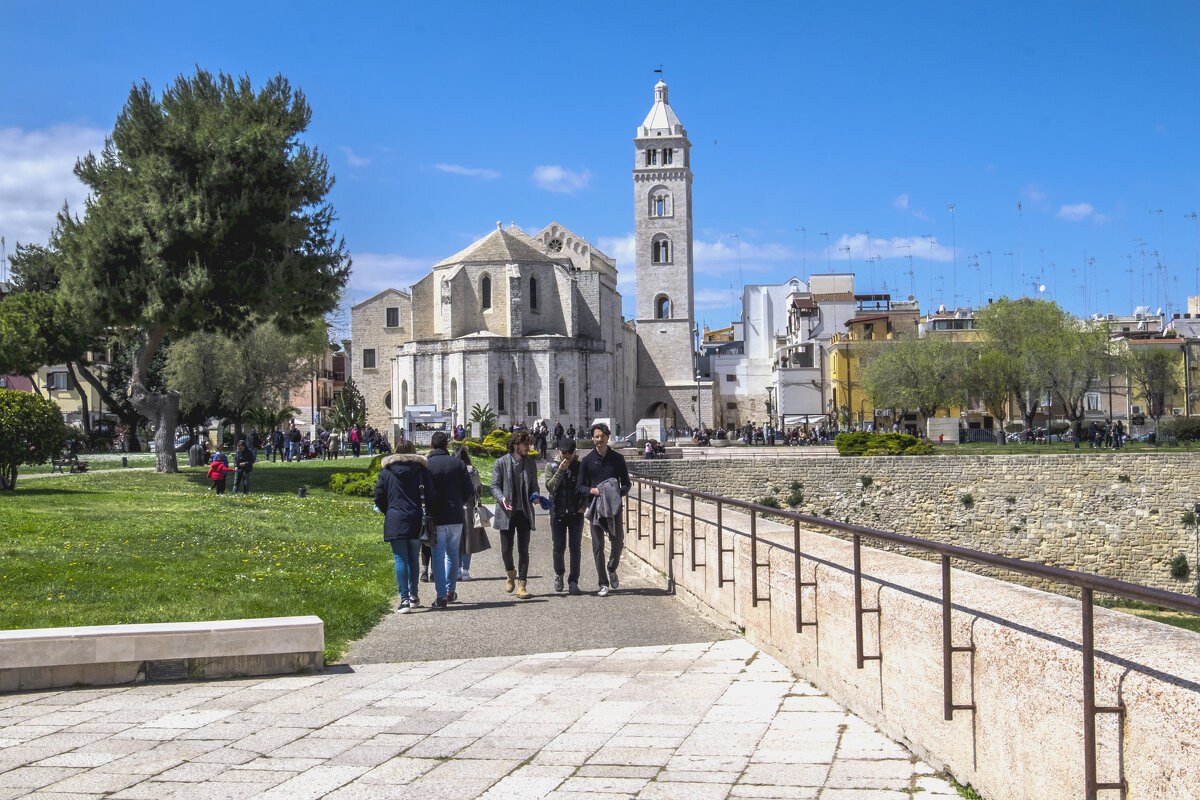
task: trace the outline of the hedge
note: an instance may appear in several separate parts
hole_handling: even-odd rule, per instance
[[[896,433],[878,433],[861,431],[839,434],[834,441],[840,456],[862,456],[929,455],[934,454],[934,448],[926,441],[913,435]]]

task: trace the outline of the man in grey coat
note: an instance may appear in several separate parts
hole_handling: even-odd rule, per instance
[[[502,559],[507,573],[506,591],[511,593],[516,589],[516,598],[525,599],[531,597],[527,590],[530,534],[534,527],[533,501],[529,497],[538,491],[537,468],[528,456],[532,443],[530,434],[523,430],[512,434],[508,443],[508,453],[494,463],[491,489],[496,501],[495,528],[500,531]],[[513,553],[514,542],[518,551],[517,562],[514,566]]]

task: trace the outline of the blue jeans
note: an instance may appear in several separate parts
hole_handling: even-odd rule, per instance
[[[432,577],[438,598],[448,597],[450,592],[455,592],[461,563],[460,555],[462,523],[437,526],[437,540],[433,548],[431,564]]]
[[[402,601],[407,600],[418,599],[419,575],[419,559],[420,543],[418,539],[399,539],[390,541],[394,557],[396,581]]]

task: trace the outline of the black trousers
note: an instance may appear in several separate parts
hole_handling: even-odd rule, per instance
[[[623,530],[620,516],[607,519],[608,527],[598,524],[599,520],[592,522],[589,531],[592,541],[593,554],[599,585],[605,586],[609,585],[608,572],[616,570],[623,547]],[[605,541],[606,537],[611,543],[611,550],[606,565],[605,554]]]
[[[529,561],[530,521],[522,512],[513,516],[509,528],[500,532],[501,542],[501,555],[506,570],[511,571],[516,569],[518,580],[527,580]],[[515,542],[517,549],[517,563],[514,567],[513,550]]]
[[[551,529],[553,548],[553,559],[554,571],[557,576],[563,576],[565,571],[565,554],[569,546],[570,558],[570,570],[567,574],[567,582],[572,583],[578,582],[580,569],[582,532],[584,520],[582,512],[568,515],[551,514]]]

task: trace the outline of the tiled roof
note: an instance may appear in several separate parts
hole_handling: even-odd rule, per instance
[[[553,259],[522,239],[530,240],[527,235],[518,236],[498,228],[465,249],[434,265],[434,268],[466,263],[506,264],[513,263],[556,263]]]

